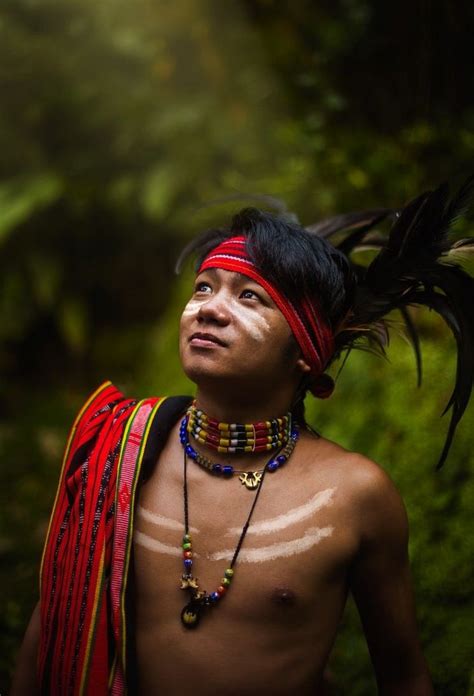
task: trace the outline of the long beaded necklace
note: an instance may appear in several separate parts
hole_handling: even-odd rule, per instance
[[[182,546],[184,571],[181,578],[180,588],[188,592],[190,599],[181,612],[181,621],[184,627],[189,629],[196,628],[200,620],[203,611],[216,606],[229,589],[234,575],[234,568],[245,537],[262,488],[266,472],[276,471],[282,463],[286,462],[296,444],[299,434],[297,427],[291,433],[292,449],[285,457],[284,461],[278,463],[278,458],[283,455],[281,450],[276,456],[272,456],[262,470],[256,485],[256,494],[241,533],[231,561],[225,570],[220,584],[214,592],[208,593],[200,588],[197,579],[192,574],[193,561],[192,540],[189,530],[189,507],[187,477],[187,464],[188,456],[194,460],[189,451],[195,452],[187,439],[187,423],[188,415],[181,422],[180,437],[184,452],[183,475],[184,521],[184,532]],[[273,468],[269,467],[274,464]]]

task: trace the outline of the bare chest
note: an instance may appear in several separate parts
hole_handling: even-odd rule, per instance
[[[237,479],[218,479],[201,470],[189,470],[188,502],[189,528],[192,539],[192,573],[198,580],[200,588],[210,593],[218,588],[238,549],[233,578],[225,599],[227,612],[238,611],[241,621],[246,615],[271,621],[299,619],[314,611],[318,604],[325,608],[331,596],[339,606],[339,599],[344,596],[346,569],[355,551],[357,540],[350,522],[350,515],[345,508],[343,492],[335,480],[322,480],[311,486],[291,469],[267,475],[245,535],[243,531],[256,493],[242,486]],[[179,591],[183,564],[184,505],[182,471],[162,460],[159,469],[141,491],[136,511],[134,540],[137,586],[151,613],[166,619],[166,612],[175,612],[184,604],[187,594]]]
[[[276,474],[267,474],[246,533],[241,535],[256,493],[241,486],[237,478],[220,480],[195,465],[188,468],[189,531],[192,538],[193,574],[202,590],[211,593],[218,588],[239,546],[231,585],[216,606],[203,611],[197,631],[190,631],[181,622],[181,613],[190,600],[189,590],[182,590],[184,514],[182,452],[171,446],[165,449],[151,478],[141,489],[136,508],[134,540],[136,603],[136,640],[139,671],[143,693],[153,693],[159,684],[167,694],[181,694],[186,687],[186,675],[192,672],[204,695],[224,692],[245,696],[257,693],[287,694],[292,693],[320,693],[316,687],[335,636],[347,593],[347,568],[357,549],[357,537],[344,490],[343,477],[334,476],[332,466],[315,477],[310,460],[300,455]],[[245,664],[245,671],[235,675],[235,663]],[[208,670],[209,654],[214,656],[212,670]],[[234,673],[232,688],[229,692],[229,672]],[[233,646],[230,652],[222,646]]]

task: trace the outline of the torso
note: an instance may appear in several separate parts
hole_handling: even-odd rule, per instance
[[[331,442],[303,432],[292,456],[284,468],[267,476],[238,559],[231,588],[215,608],[206,611],[195,631],[184,628],[179,617],[189,594],[180,589],[183,524],[183,455],[175,426],[150,479],[142,486],[137,507],[134,544],[137,612],[136,640],[140,693],[176,695],[189,691],[195,696],[223,693],[227,696],[305,694],[319,694],[323,669],[333,642],[348,590],[348,569],[358,550],[360,539],[360,514],[353,480],[352,455]],[[244,488],[237,480],[216,478],[192,462],[188,463],[189,511],[195,555],[193,573],[207,592],[216,590],[233,554],[255,493]]]

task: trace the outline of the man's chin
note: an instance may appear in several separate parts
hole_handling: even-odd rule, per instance
[[[232,380],[232,376],[219,371],[205,366],[194,366],[190,368],[183,368],[184,373],[188,378],[199,386],[202,383],[216,383],[228,380]]]
[[[194,365],[191,367],[183,367],[184,374],[201,389],[210,389],[214,390],[217,388],[231,390],[236,387],[241,388],[243,386],[241,374],[237,372],[230,373],[224,370],[218,370],[205,365]]]

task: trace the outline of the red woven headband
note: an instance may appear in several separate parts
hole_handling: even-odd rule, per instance
[[[262,276],[247,254],[245,236],[237,236],[225,240],[211,251],[204,260],[199,269],[198,274],[209,268],[219,268],[240,273],[252,279],[264,288],[283,314],[291,329],[306,361],[311,367],[314,378],[322,374],[334,351],[334,337],[331,329],[325,320],[317,303],[306,298],[295,304],[291,302],[272,284]]]

